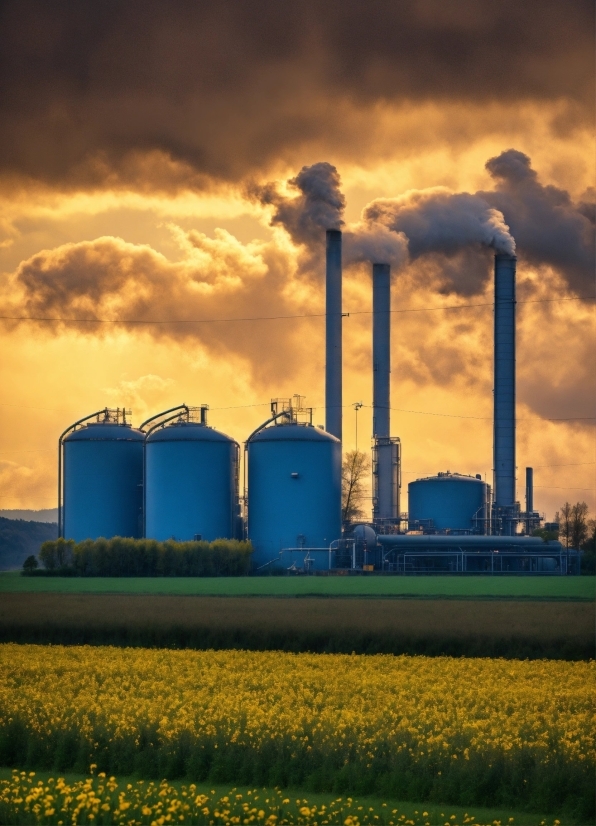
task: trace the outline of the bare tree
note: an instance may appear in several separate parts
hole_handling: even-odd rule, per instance
[[[570,503],[565,502],[560,511],[559,526],[559,539],[563,541],[566,548],[569,548],[571,537],[572,513],[572,507]]]
[[[593,518],[588,520],[587,524],[588,526],[588,535],[586,541],[584,545],[584,550],[588,553],[592,554],[596,554],[596,519]]]
[[[578,502],[572,507],[571,514],[571,523],[570,540],[572,548],[579,550],[588,537],[589,530],[587,518],[588,512],[588,506],[586,502]]]
[[[342,468],[342,521],[346,523],[364,518],[365,514],[362,505],[364,494],[363,482],[370,469],[370,459],[367,454],[361,451],[355,450],[345,453]]]

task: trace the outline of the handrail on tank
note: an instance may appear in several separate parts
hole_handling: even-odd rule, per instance
[[[68,433],[75,430],[81,424],[103,413],[108,414],[108,407],[102,409],[86,416],[77,421],[68,427],[60,436],[58,442],[58,534],[59,538],[63,538],[64,534],[64,515],[62,481],[63,455],[63,442]]]
[[[177,406],[166,410],[154,415],[146,420],[139,426],[139,430],[143,431],[144,427],[151,422],[171,412],[183,409],[189,410],[187,405],[183,403],[183,404]]]

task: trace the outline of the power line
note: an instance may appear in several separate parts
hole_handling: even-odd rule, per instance
[[[550,486],[534,485],[535,488],[547,489],[568,490],[576,490],[589,491],[593,492],[596,491],[596,488],[592,487],[586,488],[578,487],[556,486]]]
[[[263,316],[197,319],[171,319],[167,320],[149,319],[102,319],[50,317],[0,316],[0,320],[27,321],[50,323],[90,324],[119,324],[158,325],[201,324],[284,320],[326,317],[327,313],[306,313],[272,316]],[[472,304],[452,305],[436,307],[393,309],[385,312],[395,314],[466,309],[470,308],[494,306],[494,302],[485,302]],[[547,303],[566,301],[594,300],[595,296],[577,296],[575,297],[560,297],[548,299],[519,300],[516,304]],[[347,317],[354,315],[372,314],[373,310],[344,311],[341,315]]]
[[[576,466],[591,465],[596,464],[596,462],[585,462],[581,463],[567,463],[563,464],[543,465],[533,465],[534,468],[544,468],[559,467]]]

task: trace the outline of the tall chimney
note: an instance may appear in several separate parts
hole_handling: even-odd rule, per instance
[[[399,479],[400,445],[399,440],[390,437],[390,332],[391,328],[390,269],[389,263],[373,264],[372,278],[373,282],[373,475],[373,517],[375,521],[389,519],[394,520],[399,517]]]
[[[534,511],[533,498],[533,467],[526,467],[526,512],[530,513]]]
[[[493,443],[494,479],[494,499],[497,519],[501,518],[503,535],[513,535],[516,530],[516,397],[515,329],[516,309],[516,257],[508,254],[496,254],[495,259],[494,355],[494,439]]]
[[[390,433],[390,265],[381,263],[373,264],[372,278],[373,282],[373,437],[389,437]]]
[[[326,237],[326,365],[325,388],[326,430],[341,440],[342,436],[342,235],[340,230],[327,230]]]

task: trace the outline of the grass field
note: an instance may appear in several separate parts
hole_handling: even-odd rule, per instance
[[[496,820],[505,826],[538,826],[555,823],[552,816],[498,808],[445,806],[434,803],[418,803],[370,797],[359,797],[352,800],[350,810],[359,814],[366,812],[371,820],[385,818],[397,810],[393,820],[399,822],[410,821],[431,826],[444,826],[446,821],[451,825],[476,823],[493,826]],[[271,788],[255,788],[251,786],[237,786],[232,788],[228,785],[196,783],[194,795],[203,794],[213,801],[220,801],[225,797],[233,799],[240,794],[244,800],[252,800],[260,808],[267,801],[274,801],[279,795],[279,790]],[[329,809],[338,799],[336,795],[308,792],[298,789],[285,789],[281,799],[289,799],[288,812],[292,814],[295,823],[300,819],[299,809],[305,806]],[[45,785],[52,779],[62,777],[69,786],[86,781],[89,775],[37,771],[32,779],[34,785],[42,781]],[[135,791],[148,785],[133,777],[119,777],[115,794],[131,785]],[[172,781],[167,785],[181,796],[188,788],[188,782]],[[12,769],[0,768],[0,781],[10,781],[13,776]],[[565,826],[571,822],[559,817],[560,826]],[[342,797],[341,802],[347,805],[347,797]],[[97,779],[93,785],[97,789]]]
[[[512,658],[589,659],[595,655],[594,604],[588,601],[479,599],[393,599],[304,597],[300,599],[245,597],[216,598],[196,596],[57,593],[5,593],[0,600],[0,638],[1,642],[83,644],[156,647],[306,651],[317,652],[417,654],[463,656],[499,656]]]
[[[465,576],[313,576],[190,578],[115,578],[23,577],[17,572],[0,573],[0,592],[121,593],[220,596],[265,596],[406,597],[497,598],[572,599],[594,600],[596,595],[596,577]]]

